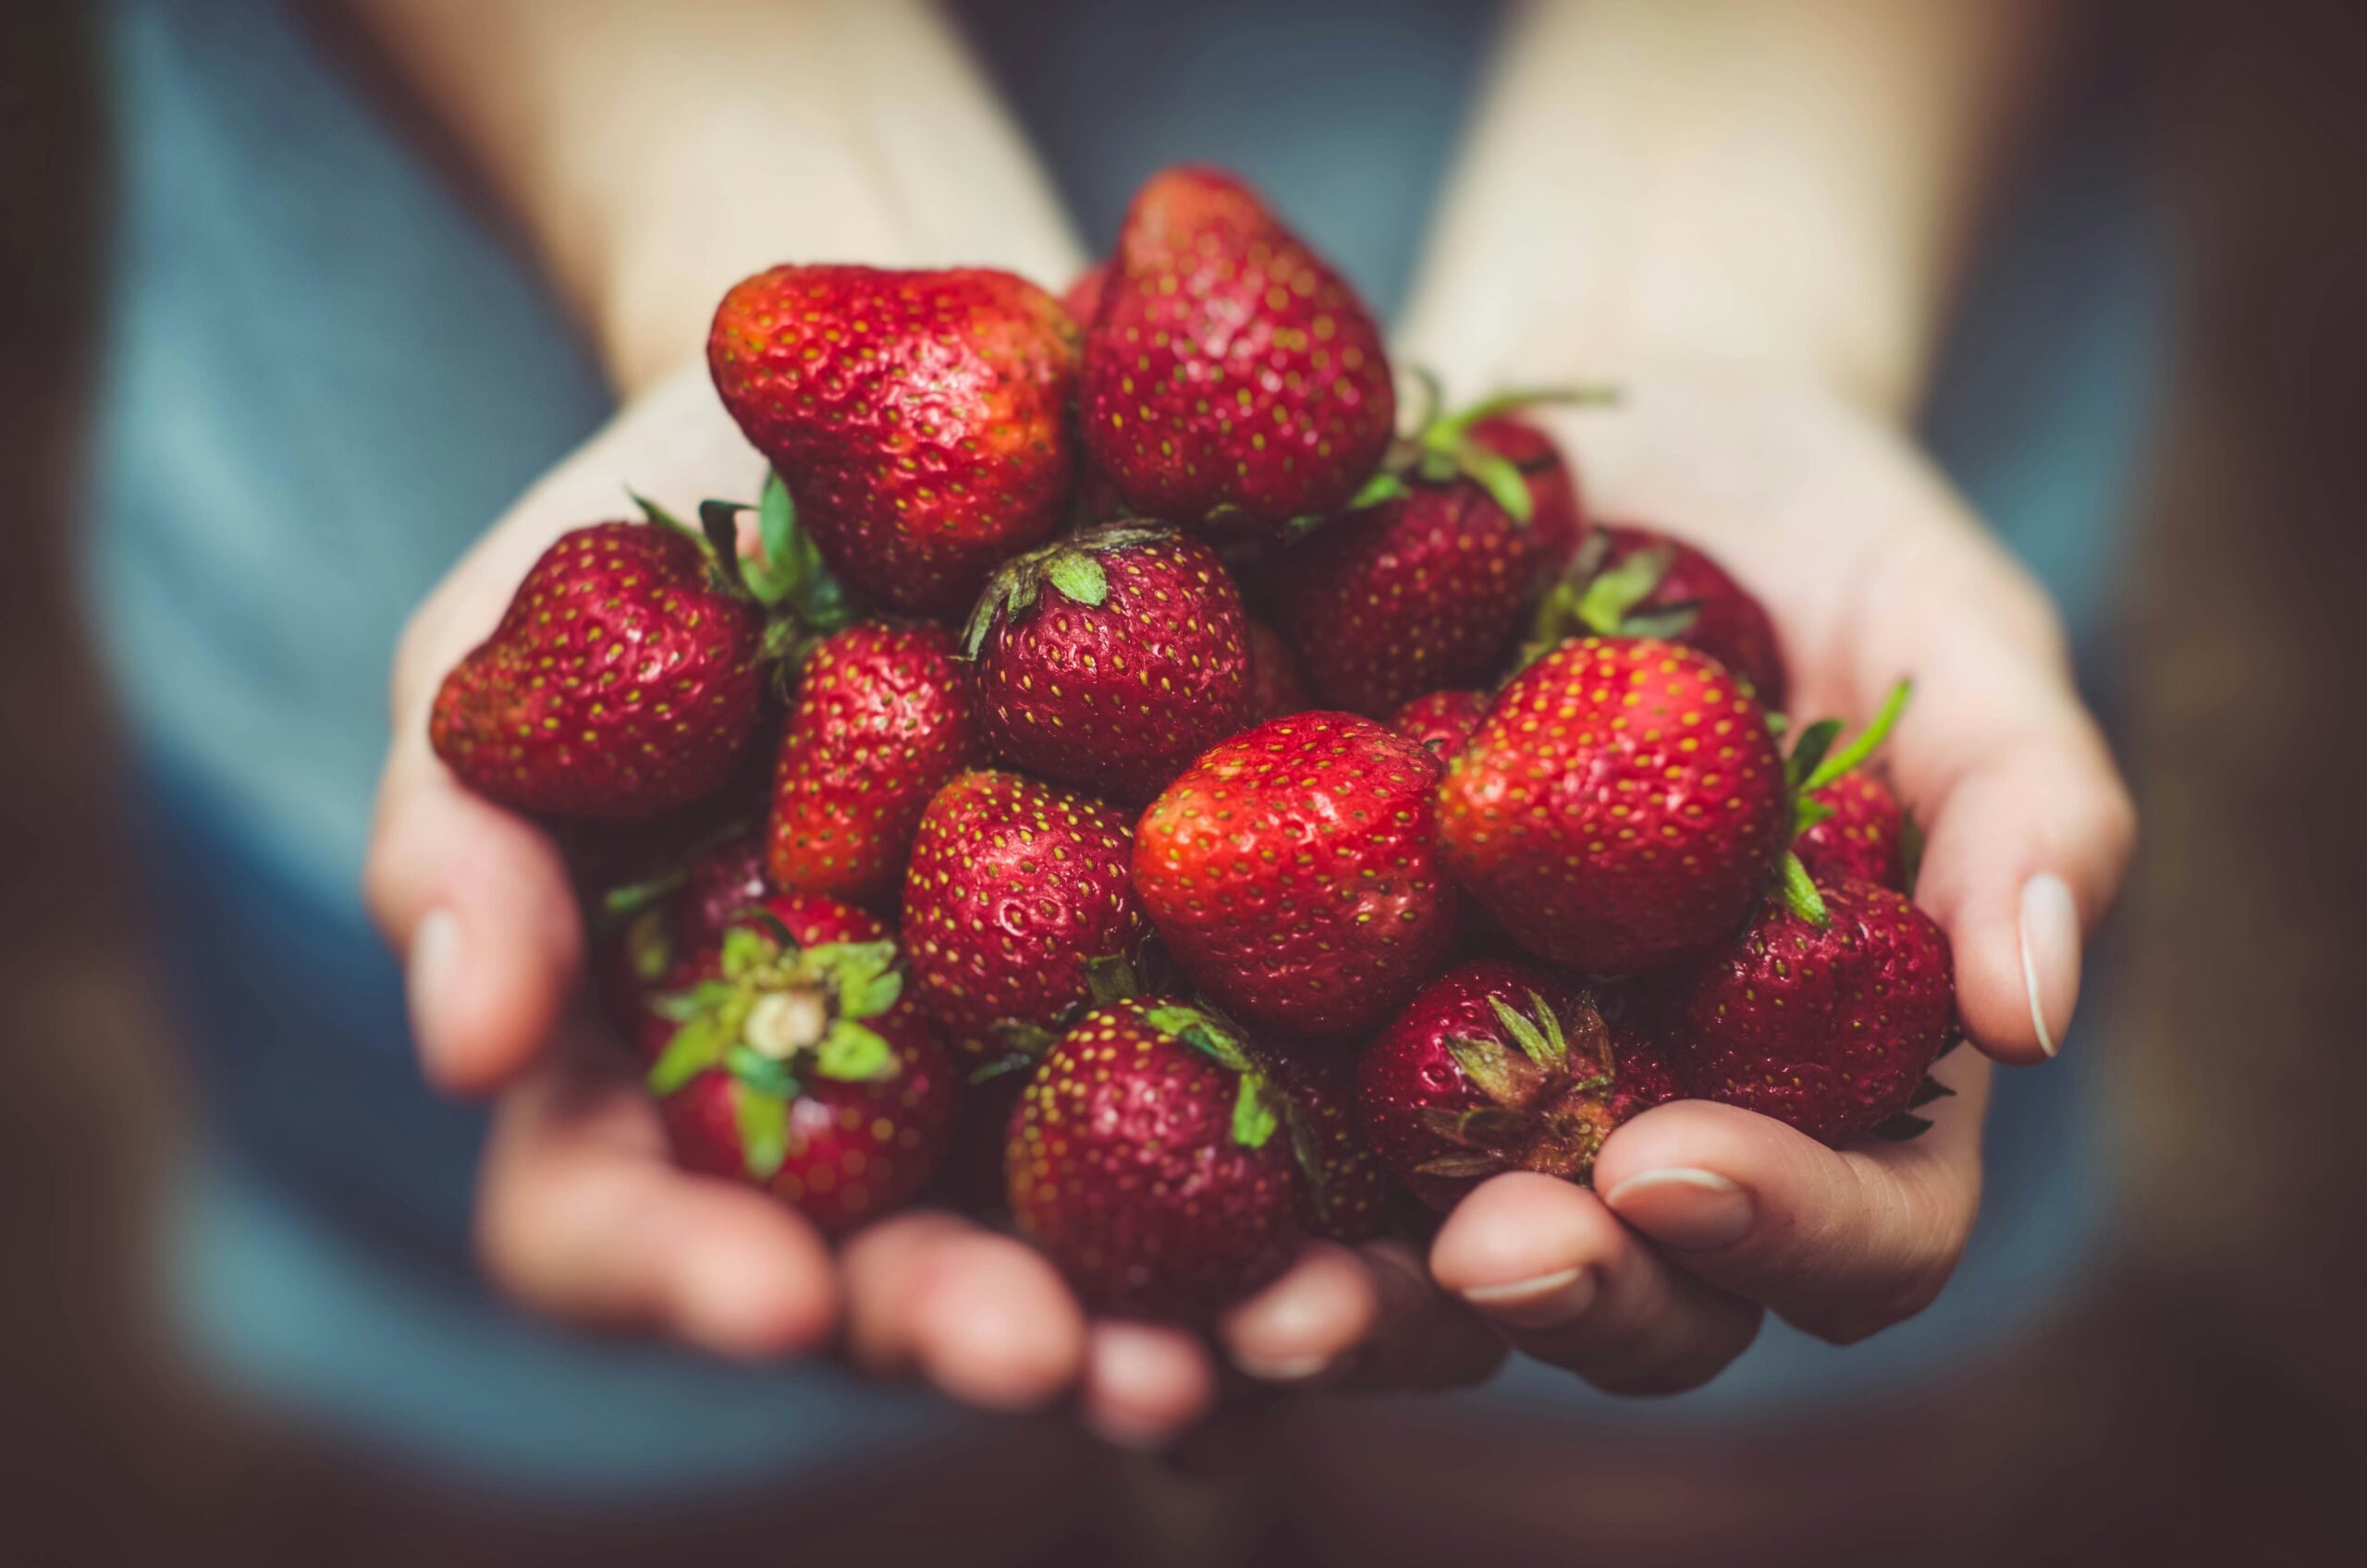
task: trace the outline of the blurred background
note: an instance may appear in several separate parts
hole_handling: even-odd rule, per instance
[[[975,1562],[1386,1562],[1476,1554],[1565,1562],[2367,1562],[2367,1525],[2347,1503],[2367,1464],[2367,1266],[2355,1126],[2367,1089],[2350,964],[2367,932],[2367,821],[2359,805],[2367,510],[2367,17],[2348,4],[2101,6],[2080,77],[2079,148],[2103,145],[2136,172],[2160,247],[2164,348],[2148,361],[2117,551],[2093,570],[2057,561],[2049,580],[2094,602],[2081,678],[2112,722],[2146,823],[2139,869],[2096,967],[2113,1024],[2079,1039],[2107,1134],[2109,1218],[2078,1262],[2071,1303],[2006,1345],[1855,1403],[1846,1422],[1793,1408],[1704,1426],[1611,1420],[1545,1449],[1478,1406],[1318,1400],[1240,1413],[1165,1461],[1103,1451],[1060,1418],[975,1425],[814,1482],[727,1488],[641,1507],[535,1501],[403,1464],[245,1401],[190,1358],[163,1303],[163,1218],[202,1130],[146,897],[129,874],[124,747],[80,611],[78,528],[110,239],[107,74],[93,14],[59,0],[0,6],[0,461],[8,482],[0,607],[0,1479],[8,1538],[27,1562],[623,1562],[721,1552]],[[1062,137],[1125,123],[1105,89],[1043,90],[1061,60],[996,27],[990,5],[971,8],[985,54],[1018,96],[1057,168]],[[2033,245],[1991,257],[1963,310],[1976,323],[2043,288],[2048,233],[2080,229],[2102,200],[2075,165],[2035,179]],[[1069,189],[1088,235],[1107,235],[1132,178],[1167,149],[1122,147]],[[1932,423],[1943,457],[1998,441],[1998,390],[1956,381]],[[1304,220],[1319,239],[1348,245],[1368,214],[1353,178]],[[1435,27],[1439,6],[1379,6],[1374,27]],[[1442,164],[1459,103],[1440,101],[1424,153]],[[1061,36],[1089,33],[1095,7],[1072,6]],[[2046,568],[2043,527],[2014,542]]]

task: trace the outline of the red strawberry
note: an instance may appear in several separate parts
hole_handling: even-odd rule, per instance
[[[1073,322],[1081,328],[1089,327],[1098,314],[1106,288],[1109,273],[1108,264],[1097,263],[1073,278],[1061,296],[1061,302]]]
[[[1389,721],[1390,729],[1425,747],[1443,761],[1463,749],[1494,699],[1490,692],[1471,690],[1442,690],[1417,698],[1401,708]]]
[[[1807,798],[1833,813],[1810,826],[1796,840],[1794,850],[1813,880],[1820,884],[1846,878],[1865,881],[1903,892],[1908,891],[1907,843],[1910,826],[1903,809],[1889,790],[1872,776],[1855,771],[1845,773],[1809,793]]]
[[[1504,1170],[1527,1170],[1587,1183],[1602,1141],[1614,1127],[1653,1105],[1676,1097],[1676,1084],[1656,1044],[1631,1022],[1607,1023],[1591,994],[1540,969],[1481,959],[1451,970],[1425,987],[1365,1051],[1358,1067],[1356,1121],[1370,1148],[1411,1192],[1436,1209],[1449,1209],[1478,1182]]]
[[[1112,975],[1136,957],[1147,930],[1128,876],[1134,835],[1125,814],[1088,797],[1007,772],[977,771],[958,776],[932,799],[916,835],[905,885],[904,926],[918,996],[953,1047],[975,1057],[1039,1048],[1091,999],[1098,977]]]
[[[494,632],[448,674],[434,704],[429,731],[435,752],[470,788],[506,807],[551,815],[608,821],[649,817],[706,796],[727,784],[757,727],[764,692],[762,616],[726,577],[699,536],[663,524],[610,522],[574,531],[555,541],[528,572]]]
[[[1049,535],[1063,519],[1078,462],[1067,414],[1077,370],[1077,329],[1052,296],[1011,274],[984,269],[902,272],[852,265],[779,266],[742,281],[726,295],[715,317],[707,352],[717,390],[743,432],[787,482],[801,524],[841,578],[887,606],[940,619],[966,611],[997,561]]]
[[[1653,636],[1701,649],[1748,682],[1757,700],[1771,711],[1782,709],[1789,684],[1777,634],[1764,607],[1708,555],[1683,542],[1648,529],[1603,523],[1592,532],[1541,605],[1536,619],[1535,639],[1547,647],[1573,635]]]
[[[1785,769],[1762,711],[1719,664],[1695,650],[1651,639],[1569,641],[1521,672],[1503,690],[1463,752],[1451,761],[1440,794],[1440,838],[1452,872],[1521,947],[1558,966],[1593,974],[1652,969],[1702,953],[1740,925],[1768,886],[1793,825]]]
[[[1281,636],[1264,622],[1251,618],[1246,624],[1246,644],[1249,665],[1249,690],[1241,719],[1244,728],[1309,709],[1313,705],[1295,655]]]
[[[901,891],[905,863],[923,811],[938,788],[957,773],[984,759],[971,680],[950,634],[939,627],[866,624],[846,629],[822,642],[808,658],[779,747],[769,828],[769,868],[779,886],[877,906],[892,902]]]
[[[1332,1037],[1356,1034],[1380,1023],[1439,966],[1454,937],[1458,903],[1438,861],[1433,802],[1440,765],[1422,748],[1354,715],[1318,711],[1270,721],[1209,749],[1144,813],[1134,856],[1134,884],[1167,949],[1189,978],[1251,1024],[1293,1035]]]
[[[749,830],[695,851],[673,872],[644,882],[613,888],[603,894],[598,928],[605,927],[595,959],[596,993],[610,1020],[628,1034],[643,1041],[650,1056],[670,1033],[672,1027],[644,1006],[654,990],[677,989],[706,975],[683,974],[678,963],[685,955],[716,948],[730,920],[773,892],[765,872],[763,835]]]
[[[1952,1039],[1955,1016],[1953,972],[1947,938],[1937,924],[1895,891],[1843,879],[1819,888],[1829,922],[1821,926],[1772,898],[1744,933],[1670,978],[1665,993],[1671,1052],[1689,1092],[1773,1116],[1830,1145],[1881,1127],[1917,1105],[1925,1072]]]
[[[1355,1082],[1349,1063],[1270,1048],[1256,1056],[1269,1083],[1287,1103],[1287,1121],[1300,1173],[1300,1220],[1309,1233],[1346,1243],[1368,1240],[1384,1231],[1391,1192],[1387,1175],[1361,1135],[1354,1119]]]
[[[903,989],[896,945],[871,916],[828,900],[788,895],[734,921],[718,944],[690,960],[713,974],[661,1000],[677,1027],[648,1073],[678,1158],[689,1170],[751,1182],[800,1208],[826,1232],[838,1233],[905,1203],[926,1184],[949,1145],[958,1096],[951,1061]]]
[[[1337,518],[1284,557],[1274,586],[1277,626],[1298,653],[1314,693],[1326,704],[1382,718],[1420,694],[1445,686],[1484,686],[1500,675],[1519,640],[1522,614],[1544,563],[1534,534],[1475,483],[1458,478],[1441,484],[1417,481],[1409,494]]]
[[[1198,1321],[1271,1280],[1286,1267],[1299,1239],[1299,1179],[1282,1107],[1229,1028],[1193,1007],[1125,1001],[1087,1012],[1052,1046],[1023,1093],[1007,1138],[1006,1174],[1011,1211],[1019,1231],[1049,1256],[1091,1309],[1131,1316]]]
[[[1137,193],[1124,223],[1098,316],[1087,332],[1081,397],[1085,440],[1097,463],[1134,512],[1225,534],[1272,530],[1298,516],[1327,513],[1344,506],[1372,474],[1392,437],[1395,396],[1378,326],[1351,289],[1241,183],[1215,170],[1180,166],[1154,176]]]
[[[1250,683],[1244,610],[1232,578],[1208,545],[1163,528],[1121,522],[1085,531],[1009,563],[996,574],[970,623],[966,647],[975,660],[983,726],[995,754],[1016,766],[1127,802],[1146,801],[1205,747],[1236,729]]]
[[[1534,546],[1550,572],[1559,573],[1580,545],[1588,526],[1575,471],[1557,443],[1542,428],[1511,412],[1493,412],[1471,422],[1467,435],[1482,447],[1512,462],[1524,477],[1530,499],[1530,527],[1535,536]]]

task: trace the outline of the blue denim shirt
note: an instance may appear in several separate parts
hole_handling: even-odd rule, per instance
[[[487,521],[608,411],[596,370],[530,268],[384,125],[272,0],[117,0],[109,37],[120,176],[112,332],[93,471],[89,601],[135,746],[135,834],[177,1022],[198,1064],[208,1138],[180,1201],[173,1256],[180,1318],[214,1365],[282,1405],[411,1462],[531,1488],[701,1484],[848,1458],[955,1417],[926,1398],[877,1391],[824,1367],[752,1374],[655,1347],[590,1341],[520,1318],[490,1300],[467,1264],[465,1222],[482,1115],[431,1097],[412,1068],[397,974],[363,919],[357,887],[385,727],[386,664],[403,618]],[[968,7],[981,41],[1092,237],[1107,238],[1134,183],[1157,165],[1188,155],[1242,167],[1387,307],[1399,300],[1485,43],[1483,17],[1447,0],[1200,5],[1013,0]],[[1963,312],[1929,432],[1951,472],[2087,631],[2108,584],[2156,356],[2160,289],[2146,211],[2106,122],[2077,121],[2007,214]],[[1703,1421],[1883,1388],[2016,1331],[2076,1277],[2106,1211],[2079,1068],[2108,1031],[2108,982],[2083,1010],[2080,1051],[2043,1074],[2005,1074],[1993,1116],[1988,1207],[1958,1280],[1932,1313],[1867,1345],[1838,1353],[1777,1329],[1702,1394],[1617,1415],[1562,1376],[1519,1367],[1477,1395],[1588,1419]]]

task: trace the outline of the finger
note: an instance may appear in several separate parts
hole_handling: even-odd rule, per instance
[[[1046,1404],[1073,1387],[1085,1368],[1086,1325],[1081,1307],[1049,1263],[1017,1240],[994,1234],[955,1216],[926,1213],[885,1220],[849,1243],[844,1258],[851,1349],[859,1364],[879,1372],[913,1371],[958,1401],[994,1410],[1026,1410]]]
[[[1476,1380],[1490,1373],[1502,1358],[1502,1342],[1466,1309],[1439,1293],[1411,1253],[1395,1243],[1375,1243],[1355,1249],[1327,1241],[1309,1243],[1287,1273],[1228,1312],[1218,1325],[1218,1337],[1233,1365],[1250,1378],[1274,1384],[1304,1384],[1349,1374],[1360,1387],[1444,1387]]]
[[[1352,1387],[1386,1390],[1436,1390],[1480,1383],[1495,1374],[1508,1354],[1505,1340],[1485,1317],[1460,1299],[1441,1291],[1417,1253],[1403,1242],[1368,1242],[1357,1249],[1378,1289],[1381,1304],[1379,1321],[1353,1362],[1347,1380]]]
[[[813,1348],[829,1336],[839,1309],[835,1270],[823,1240],[793,1211],[754,1189],[681,1172],[671,1164],[655,1109],[631,1081],[555,1060],[540,1068],[503,1098],[486,1151],[478,1200],[476,1240],[482,1264],[497,1287],[536,1312],[583,1325],[664,1332],[719,1354],[757,1360]]]
[[[1978,1139],[1990,1068],[1980,1058],[1965,1053],[1941,1070],[1957,1094],[1926,1109],[1933,1127],[1914,1141],[1832,1149],[1772,1119],[1705,1100],[1679,1102],[1650,1110],[1613,1133],[1597,1161],[1595,1181],[1612,1212],[1655,1243],[1660,1256],[1713,1286],[1764,1305],[1796,1326],[1834,1342],[1849,1342],[1919,1312],[1937,1295],[1960,1255],[1978,1207],[1980,1176]]]
[[[2082,943],[2116,897],[2134,846],[2134,808],[2103,738],[2079,701],[2053,610],[2028,578],[1988,545],[1955,533],[1884,549],[1871,569],[1849,660],[1859,717],[1871,712],[1890,681],[1912,675],[1918,692],[1885,752],[1901,797],[1928,833],[1916,899],[1950,934],[1960,1013],[1971,1036],[1988,1055],[2011,1063],[2043,1060],[2060,1049],[2077,1001]]]
[[[411,1016],[423,1068],[434,1084],[451,1094],[481,1094],[508,1081],[524,1067],[557,1026],[580,972],[583,951],[581,924],[558,852],[539,828],[462,789],[419,741],[399,743],[382,785],[364,879],[372,913],[404,962]]]
[[[1673,1267],[1615,1219],[1593,1193],[1565,1182],[1527,1171],[1493,1177],[1464,1198],[1433,1241],[1429,1267],[1439,1283],[1498,1323],[1526,1354],[1567,1369],[1608,1391],[1639,1394],[1680,1391],[1706,1382],[1748,1346],[1760,1323],[1760,1309]]]
[[[1088,1329],[1082,1400],[1083,1419],[1099,1437],[1130,1448],[1160,1448],[1209,1414],[1217,1396],[1217,1372],[1208,1347],[1187,1331],[1165,1325],[1102,1319]]]

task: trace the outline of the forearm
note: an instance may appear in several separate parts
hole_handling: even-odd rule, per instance
[[[365,27],[515,214],[624,391],[636,390],[699,349],[713,303],[737,277],[779,261],[859,261],[884,265],[979,263],[1007,266],[1057,289],[1079,263],[1079,250],[1031,156],[950,28],[932,7],[896,0],[710,0],[698,6],[632,0],[561,5],[528,0],[350,0]]]
[[[1664,369],[1806,379],[1894,414],[1917,397],[1976,189],[2050,55],[2046,8],[2036,0],[1925,4],[1908,0],[1540,0],[1508,26],[1494,81],[1441,214],[1405,336],[1410,355],[1439,367],[1454,385],[1626,378]]]

